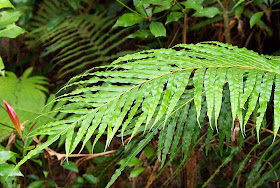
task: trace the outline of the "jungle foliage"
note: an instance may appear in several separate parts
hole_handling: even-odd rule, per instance
[[[0,5],[0,19],[1,57],[0,98],[3,102],[0,111],[0,182],[5,187],[159,187],[169,186],[176,187],[212,186],[233,187],[279,187],[280,164],[279,160],[280,94],[280,69],[279,46],[279,0],[223,0],[189,0],[185,1],[171,0],[158,1],[152,0],[119,0],[111,1],[69,0],[15,1],[4,0]]]

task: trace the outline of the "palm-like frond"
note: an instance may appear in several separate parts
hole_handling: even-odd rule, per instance
[[[126,132],[132,137],[139,133],[160,130],[158,157],[164,161],[169,150],[172,146],[172,142],[177,142],[181,135],[171,134],[174,129],[182,131],[183,139],[186,143],[204,120],[203,112],[206,112],[210,126],[215,127],[225,136],[229,130],[228,125],[219,126],[218,118],[226,113],[220,111],[227,108],[222,106],[224,91],[229,91],[230,111],[232,122],[232,128],[235,119],[239,121],[243,134],[245,134],[245,126],[253,111],[257,109],[256,129],[258,137],[260,129],[274,85],[274,133],[278,133],[279,125],[279,75],[280,71],[277,58],[261,55],[243,48],[241,49],[230,45],[217,42],[204,42],[206,43],[178,45],[171,49],[150,50],[122,57],[115,61],[112,65],[104,67],[98,72],[83,74],[72,79],[76,81],[71,83],[67,87],[78,86],[75,90],[58,98],[57,101],[69,101],[59,112],[72,114],[69,119],[50,123],[33,131],[33,135],[41,134],[52,135],[52,141],[48,142],[49,145],[56,140],[59,135],[66,135],[66,141],[65,146],[67,155],[73,152],[81,141],[83,149],[86,142],[96,134],[93,146],[106,131],[107,132],[107,146],[118,131],[122,137]],[[174,122],[174,117],[182,118],[183,123],[178,123],[176,128]],[[32,156],[31,152],[19,165]],[[78,130],[76,136],[73,136],[76,129]],[[41,149],[41,145],[33,153]],[[151,140],[150,135],[146,139]]]
[[[32,31],[27,35],[30,39],[29,44],[32,47],[43,46],[45,49],[41,56],[52,54],[53,57],[51,61],[54,65],[54,68],[59,68],[59,76],[63,76],[73,72],[79,73],[86,68],[87,68],[99,65],[105,62],[110,62],[115,59],[131,52],[127,51],[120,51],[119,46],[127,39],[126,35],[129,29],[124,29],[120,30],[116,29],[110,29],[116,20],[113,16],[107,17],[100,13],[90,14],[85,13],[81,14],[76,14],[72,12],[62,2],[55,0],[51,1],[44,1],[40,6],[42,8],[33,19],[33,26]]]

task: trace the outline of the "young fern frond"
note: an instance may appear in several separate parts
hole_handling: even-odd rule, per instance
[[[259,102],[256,131],[259,138],[260,127],[272,92],[273,84],[276,88],[274,94],[274,123],[274,135],[278,133],[280,112],[279,103],[279,76],[280,72],[278,60],[272,57],[261,55],[243,48],[238,48],[231,45],[215,42],[207,42],[195,44],[184,44],[178,45],[171,49],[162,49],[145,51],[121,57],[110,65],[102,68],[98,72],[88,73],[75,77],[75,81],[65,87],[77,87],[72,92],[60,96],[56,101],[69,101],[60,110],[60,112],[69,114],[69,119],[49,123],[43,127],[39,127],[32,132],[31,136],[41,134],[57,136],[66,134],[66,141],[65,146],[67,155],[71,154],[80,142],[84,148],[85,143],[96,134],[93,146],[106,131],[107,133],[107,147],[115,135],[119,132],[121,137],[125,134],[132,137],[138,133],[159,130],[160,134],[158,157],[164,162],[169,151],[173,146],[172,142],[177,142],[181,134],[173,136],[174,129],[182,131],[183,141],[189,144],[191,136],[199,133],[199,127],[204,119],[203,113],[207,112],[208,122],[213,121],[218,130],[225,136],[230,129],[226,126],[219,126],[222,117],[226,117],[222,109],[227,109],[228,105],[221,105],[227,100],[223,100],[224,91],[229,90],[229,96],[232,124],[237,120],[241,121],[239,125],[245,125]],[[179,118],[184,117],[176,127],[174,117]],[[77,134],[73,134],[75,130],[79,130]],[[187,145],[182,150],[189,149]],[[245,133],[245,126],[241,130]],[[189,113],[184,115],[179,113]],[[206,98],[206,102],[202,99]]]
[[[43,46],[45,50],[40,56],[44,56],[52,54],[53,57],[50,63],[54,63],[53,68],[59,68],[58,73],[61,77],[74,72],[79,73],[86,68],[99,65],[105,62],[109,62],[119,57],[132,52],[126,51],[121,51],[117,49],[121,44],[127,40],[125,36],[129,29],[127,28],[120,30],[112,27],[116,20],[113,16],[107,16],[107,17],[100,13],[90,14],[76,14],[66,6],[68,4],[55,0],[45,1],[39,6],[44,8],[40,12],[39,10],[32,23],[34,25],[31,31],[28,35],[30,39],[28,43],[32,48]],[[57,6],[61,8],[53,8]],[[53,15],[50,17],[45,15]]]

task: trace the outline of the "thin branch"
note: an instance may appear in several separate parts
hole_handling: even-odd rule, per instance
[[[182,41],[185,45],[187,42],[187,36],[188,24],[187,20],[188,22],[187,18],[187,14],[185,12],[184,16],[184,20],[183,31],[183,39],[182,40],[184,41]]]
[[[117,150],[113,150],[109,151],[100,153],[92,154],[72,154],[68,155],[69,158],[80,157],[87,157],[87,161],[89,159],[97,158],[96,157],[104,156],[115,153],[116,151]],[[61,160],[66,157],[66,154],[62,154],[55,151],[47,147],[45,149],[51,157],[52,156],[56,156],[58,160]],[[37,137],[33,137],[33,140],[39,145],[43,144],[39,141]]]
[[[180,28],[179,26],[176,32],[169,45],[168,44],[168,48],[170,48],[175,40],[180,30]]]
[[[274,135],[274,132],[273,131],[263,127],[261,127],[262,130],[269,133]],[[248,123],[250,122],[246,123],[251,126],[256,127],[256,125],[252,123]],[[280,134],[276,134],[276,136],[280,138]]]
[[[224,11],[226,11],[225,7],[223,5],[220,0],[217,0],[218,3],[223,10]]]
[[[141,17],[145,17],[144,16],[140,14],[136,11],[132,9],[126,5],[121,1],[120,0],[116,0],[116,1],[126,8],[132,12],[141,16]]]

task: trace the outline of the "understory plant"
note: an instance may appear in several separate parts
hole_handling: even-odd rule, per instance
[[[73,78],[65,88],[70,87],[76,89],[55,99],[55,102],[62,101],[67,103],[57,111],[68,114],[68,118],[46,124],[32,130],[29,136],[48,135],[47,141],[32,150],[17,164],[17,168],[39,151],[52,144],[62,136],[65,136],[65,144],[66,158],[72,153],[82,151],[86,143],[94,136],[92,149],[104,133],[107,137],[106,149],[114,137],[119,137],[123,140],[128,136],[128,151],[125,156],[125,160],[115,172],[106,187],[110,187],[121,173],[129,164],[154,138],[158,140],[157,158],[163,167],[167,161],[174,159],[179,152],[187,158],[192,150],[204,137],[199,137],[201,128],[207,127],[206,144],[217,130],[221,143],[220,150],[225,149],[222,145],[225,140],[227,147],[230,141],[238,141],[238,145],[231,149],[231,153],[225,160],[222,165],[226,165],[240,150],[244,139],[250,139],[256,136],[258,141],[262,143],[261,130],[266,124],[265,118],[269,118],[269,114],[266,114],[268,104],[273,100],[273,128],[274,136],[270,138],[270,149],[278,143],[277,135],[279,128],[279,99],[280,95],[279,82],[279,57],[261,55],[249,50],[218,42],[204,42],[196,44],[181,44],[169,49],[148,50],[119,58],[109,66],[99,67],[99,71],[82,74]],[[247,124],[254,121],[256,134],[246,138]],[[280,162],[276,163],[272,170],[279,168]],[[77,147],[81,142],[81,146],[78,151]]]

